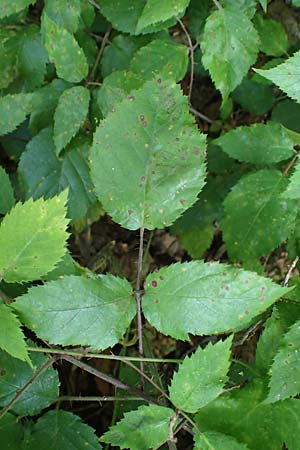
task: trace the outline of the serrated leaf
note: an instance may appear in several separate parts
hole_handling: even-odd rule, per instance
[[[3,168],[0,165],[0,184],[1,188],[0,193],[0,214],[6,214],[13,206],[15,202],[14,194],[12,185],[11,184],[9,177]]]
[[[224,102],[228,98],[229,94],[239,85],[251,65],[255,62],[259,43],[258,35],[251,21],[242,11],[229,8],[223,8],[212,13],[207,19],[202,39],[201,46],[203,53],[202,61],[205,68],[208,69],[217,89],[221,91]],[[214,38],[218,35],[218,39]]]
[[[290,176],[290,181],[288,186],[286,190],[283,192],[282,197],[288,199],[299,199],[300,197],[300,160],[298,160],[296,166],[295,164],[294,170],[291,177]]]
[[[84,123],[88,112],[90,96],[89,90],[82,86],[76,86],[64,91],[60,97],[58,103],[54,116],[54,141],[57,155],[59,155],[61,151],[72,139]]]
[[[0,73],[1,78],[0,81],[0,89],[6,88],[15,78],[17,75],[17,59],[16,43],[18,40],[18,35],[15,31],[2,28],[0,31],[0,56],[1,60]]]
[[[235,438],[222,433],[220,433],[213,431],[208,431],[200,434],[195,434],[195,445],[193,450],[249,450],[249,447],[243,443],[239,442]]]
[[[64,192],[59,196],[46,201],[40,199],[35,202],[30,199],[23,204],[18,202],[13,209],[4,217],[0,227],[0,279],[4,279],[7,282],[22,282],[35,280],[39,279],[47,273],[51,271],[63,256],[66,250],[65,246],[68,235],[65,230],[68,222],[65,216],[65,209],[66,193]]]
[[[125,413],[124,418],[115,425],[99,439],[114,446],[118,446],[122,449],[130,448],[130,450],[147,450],[151,448],[155,449],[159,447],[168,440],[170,422],[171,418],[174,413],[172,409],[166,407],[155,405],[151,405],[147,406],[141,406],[136,410]]]
[[[80,0],[46,0],[44,10],[48,17],[54,22],[61,27],[64,28],[71,33],[75,33],[78,27],[81,10],[81,5]]]
[[[33,108],[33,94],[27,94],[22,93],[18,94],[9,94],[3,97],[0,97],[0,135],[6,134],[12,131],[20,124],[25,120],[26,116],[30,113]]]
[[[288,180],[278,170],[261,170],[242,177],[225,199],[224,205],[225,213],[221,223],[223,235],[230,258],[234,260],[241,260],[245,263],[257,259],[262,256],[266,256],[286,239],[293,230],[296,218],[297,208],[296,200],[284,199],[279,195],[286,190]]]
[[[93,429],[81,421],[80,417],[67,411],[59,410],[52,410],[54,411],[49,411],[41,417],[33,427],[32,431],[25,443],[24,450],[101,450],[102,446],[100,445]]]
[[[160,22],[169,20],[169,19],[181,17],[184,13],[189,3],[189,0],[178,0],[175,2],[172,0],[164,0],[163,2],[160,0],[147,0],[147,1],[140,17],[137,23],[137,27],[136,31],[139,33],[149,26],[156,24]]]
[[[79,83],[88,73],[88,64],[85,56],[81,48],[78,44],[73,35],[69,33],[66,29],[59,26],[48,17],[46,13],[43,13],[42,27],[44,35],[44,44],[51,62],[54,62],[58,76],[69,82]]]
[[[267,4],[268,0],[259,0],[259,2],[264,12],[268,11],[267,10]]]
[[[174,374],[171,385],[169,389],[169,395],[173,404],[182,410],[191,413],[195,413],[201,408],[209,403],[220,395],[223,391],[225,383],[228,379],[227,374],[230,364],[230,349],[232,342],[232,336],[223,342],[221,340],[213,346],[210,342],[203,350],[200,346],[191,357],[186,357],[179,367],[179,371]]]
[[[19,359],[23,361],[27,361],[29,360],[25,342],[24,336],[21,330],[21,324],[11,310],[4,304],[0,304],[0,348],[4,350],[8,353],[14,357]]]
[[[40,337],[54,344],[69,345],[78,345],[89,346],[95,349],[105,349],[110,346],[115,345],[124,334],[135,314],[135,303],[129,281],[110,275],[100,276],[96,279],[75,276],[71,275],[44,285],[31,288],[28,293],[20,297],[12,306],[18,313],[22,321]]]
[[[193,261],[188,263],[177,264],[161,269],[156,273],[148,275],[145,285],[145,294],[143,298],[143,312],[148,321],[159,331],[178,339],[188,340],[188,333],[199,335],[206,335],[229,332],[245,327],[251,319],[264,311],[287,291],[283,288],[273,283],[268,279],[259,276],[255,273],[234,268],[224,264],[214,263],[205,263],[201,261]]]
[[[35,0],[1,0],[0,9],[0,19],[4,17],[10,16],[17,13],[21,11],[31,4],[33,4],[37,1]]]
[[[51,128],[44,129],[29,142],[21,158],[19,166],[19,171],[21,186],[26,198],[32,197],[35,199],[42,197],[46,199],[50,198],[68,188],[68,216],[73,222],[84,217],[87,213],[88,209],[96,202],[96,197],[93,190],[93,185],[89,173],[88,158],[90,146],[89,142],[84,139],[76,139],[64,154],[63,157],[58,158],[55,151]],[[32,166],[36,168],[32,172]]]
[[[255,26],[259,34],[260,42],[259,49],[264,53],[271,56],[280,56],[286,54],[289,46],[288,36],[282,24],[272,19],[265,18],[261,15],[257,14],[254,21]]]
[[[108,214],[117,222],[129,229],[133,230],[144,226],[149,229],[160,228],[171,224],[180,214],[194,203],[204,183],[205,171],[205,137],[198,130],[188,109],[187,98],[183,96],[178,86],[173,82],[166,82],[159,78],[152,81],[146,82],[140,90],[132,92],[130,96],[118,105],[115,112],[109,114],[96,131],[91,152],[91,173],[95,186],[96,193]],[[131,182],[128,184],[128,173],[123,167],[130,167]]]
[[[257,69],[253,69],[257,73],[271,81],[278,86],[284,92],[290,97],[300,103],[299,71],[298,69],[300,64],[300,50],[291,57],[287,59],[284,63],[280,64],[273,68],[266,70]]]
[[[224,8],[230,8],[237,9],[241,11],[245,14],[251,19],[255,15],[256,7],[257,0],[219,0],[221,5]]]
[[[250,79],[244,78],[242,82],[233,92],[232,97],[242,108],[254,115],[262,115],[269,111],[272,107],[275,101],[275,97],[272,86],[263,84],[258,82],[254,81],[254,78]]]
[[[34,375],[47,361],[50,358],[41,353],[32,353],[31,358],[34,367],[31,367],[26,363],[12,357],[5,352],[0,351],[0,406],[6,406]],[[57,371],[50,367],[38,377],[22,395],[12,407],[12,411],[20,415],[35,415],[48,406],[59,396],[59,381]]]
[[[272,110],[272,114],[271,119],[274,121],[279,122],[285,127],[298,133],[300,132],[300,105],[294,101],[289,99],[285,99],[274,106],[276,107]]]
[[[0,425],[0,440],[3,450],[19,450],[22,448],[23,434],[23,428],[19,418],[14,415],[10,413],[6,413],[4,417],[1,418]]]
[[[214,144],[221,146],[223,151],[233,158],[240,160],[238,161],[248,162],[256,164],[273,164],[293,157],[293,141],[289,135],[288,131],[280,124],[271,122],[267,122],[266,124],[260,123],[249,126],[240,126],[224,134],[218,139],[214,140]]]

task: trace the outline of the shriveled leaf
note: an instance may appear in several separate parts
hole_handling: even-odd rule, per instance
[[[34,375],[47,361],[50,358],[41,353],[31,353],[30,357],[34,367],[31,367],[26,363],[12,357],[5,352],[0,351],[0,406],[6,406]],[[13,406],[11,410],[19,415],[35,415],[48,406],[59,396],[59,380],[57,372],[50,366],[29,386]]]
[[[187,412],[194,413],[201,408],[209,403],[220,395],[223,391],[225,383],[228,379],[227,374],[230,364],[230,349],[232,342],[231,336],[223,342],[220,341],[214,345],[209,343],[203,350],[200,346],[191,357],[186,357],[180,366],[178,372],[174,374],[171,385],[169,389],[169,393],[172,403],[182,410]]]
[[[44,13],[43,14],[42,28],[44,35],[44,44],[51,62],[55,63],[56,70],[59,77],[67,81],[77,83],[87,76],[88,72],[88,64],[82,49],[78,44],[73,35],[69,33],[66,29],[58,25]]]
[[[159,331],[178,339],[188,340],[188,333],[202,335],[207,335],[228,332],[239,329],[246,326],[252,318],[263,312],[279,298],[286,293],[286,289],[273,283],[268,279],[259,276],[255,273],[235,268],[224,264],[214,263],[205,263],[201,261],[193,261],[188,263],[177,264],[161,269],[156,273],[148,275],[145,285],[145,295],[143,299],[143,312],[148,321]]]
[[[68,222],[65,217],[65,209],[66,193],[64,192],[59,196],[47,201],[40,199],[33,203],[32,198],[23,204],[19,202],[4,218],[0,227],[0,279],[4,279],[7,282],[21,282],[35,280],[39,279],[53,269],[66,252],[65,246],[68,235],[65,230]]]
[[[147,0],[141,16],[138,21],[137,26],[137,33],[139,33],[149,26],[156,24],[160,22],[169,20],[169,19],[181,17],[184,13],[189,3],[189,0],[178,0],[175,2],[172,0]]]
[[[135,303],[129,281],[109,275],[104,275],[94,279],[71,275],[44,285],[31,288],[28,293],[20,297],[12,306],[18,313],[22,321],[40,337],[54,344],[69,345],[78,345],[89,346],[95,349],[103,349],[116,344],[125,332],[135,314]]]
[[[279,171],[273,170],[262,170],[243,176],[225,199],[224,205],[225,211],[224,217],[221,223],[223,235],[230,258],[247,262],[254,260],[262,256],[266,256],[289,236],[294,227],[297,211],[297,205],[295,200],[288,199],[284,199],[279,195],[286,190],[288,180]]]
[[[23,434],[23,428],[19,418],[14,415],[10,413],[6,413],[4,417],[1,418],[0,425],[0,440],[2,448],[6,450],[19,450],[22,448]]]
[[[257,14],[254,21],[255,26],[259,34],[260,42],[259,49],[264,53],[271,56],[280,56],[286,54],[289,46],[288,36],[282,24],[272,19],[265,18],[261,15]]]
[[[18,94],[9,94],[3,97],[0,97],[0,135],[4,135],[16,129],[15,128],[25,120],[26,116],[30,113],[33,108],[33,94],[27,94],[22,93]]]
[[[36,0],[1,0],[0,7],[0,19],[4,17],[10,16],[17,13],[21,11],[31,4],[35,4]]]
[[[250,19],[240,10],[229,8],[223,8],[212,13],[207,20],[202,39],[201,46],[203,53],[202,61],[206,69],[208,69],[217,89],[221,91],[224,102],[230,93],[239,85],[251,65],[255,62],[259,43],[258,35]]]
[[[195,445],[193,450],[249,450],[248,446],[238,441],[233,437],[225,434],[212,431],[208,431],[201,434],[195,434]]]
[[[44,10],[45,12],[52,20],[54,22],[61,27],[64,28],[71,33],[75,33],[78,27],[81,10],[81,5],[80,0],[46,0]]]
[[[93,429],[81,421],[81,418],[76,415],[66,411],[56,409],[56,410],[49,411],[40,418],[33,427],[30,435],[26,441],[24,448],[24,450],[101,450],[102,446],[100,445]]]
[[[54,116],[54,141],[56,149],[56,153],[59,154],[64,147],[68,144],[78,131],[83,124],[86,118],[89,106],[90,95],[89,90],[82,86],[76,86],[64,91],[59,99],[57,107]]]
[[[8,353],[14,357],[19,359],[23,361],[28,361],[28,355],[24,338],[24,336],[21,330],[21,324],[15,315],[8,306],[0,303],[0,348],[4,350]]]
[[[238,127],[228,132],[213,142],[221,146],[223,151],[233,158],[246,162],[257,164],[272,164],[293,157],[293,142],[287,130],[281,125],[277,123],[269,122],[265,124],[260,123],[249,126],[244,126]]]
[[[291,177],[290,176],[290,181],[288,186],[286,190],[283,192],[282,197],[288,199],[299,199],[300,197],[300,160],[298,160]]]
[[[118,446],[122,449],[141,450],[155,449],[159,447],[168,440],[169,432],[169,427],[171,418],[174,413],[172,409],[166,407],[155,405],[151,405],[147,406],[141,406],[136,410],[125,413],[124,418],[115,425],[99,439],[114,446]]]
[[[205,171],[205,137],[198,130],[188,109],[187,98],[183,96],[178,86],[173,81],[166,82],[160,78],[145,83],[140,90],[132,92],[130,96],[116,107],[116,111],[110,114],[100,124],[95,134],[91,155],[91,172],[97,194],[105,209],[115,221],[132,230],[145,226],[149,229],[164,227],[171,224],[180,214],[194,203],[204,183]],[[127,182],[129,174],[124,167],[130,167],[130,183]]]
[[[0,214],[6,214],[13,206],[15,202],[13,189],[10,181],[9,177],[3,168],[0,165],[0,187],[1,185],[0,194]]]

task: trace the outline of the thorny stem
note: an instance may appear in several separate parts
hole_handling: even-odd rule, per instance
[[[56,355],[45,362],[40,368],[29,380],[17,393],[14,397],[0,412],[0,419],[10,410],[19,399],[30,387],[49,367],[53,365],[53,364],[57,359]]]
[[[188,43],[190,58],[191,65],[190,76],[189,90],[188,95],[189,103],[191,103],[191,99],[193,87],[194,75],[194,47],[189,33],[187,29],[181,19],[177,19],[183,31],[186,36]]]
[[[90,82],[94,79],[97,68],[99,64],[105,47],[108,41],[110,33],[111,33],[112,29],[111,25],[106,32],[101,43],[95,62],[90,74],[87,80],[86,81],[86,85],[90,84]]]
[[[222,11],[220,10],[224,10],[223,9],[219,1],[217,0],[213,0],[213,2],[218,9],[218,10]]]
[[[137,321],[139,350],[139,354],[142,358],[144,354],[143,347],[143,338],[142,331],[143,333],[142,326],[143,326],[142,321],[141,295],[141,279],[142,275],[143,255],[143,247],[144,231],[144,227],[141,227],[140,229],[139,250],[137,266],[137,276],[135,294],[136,301],[137,307]],[[140,363],[141,372],[144,373],[144,365],[142,360]],[[142,375],[142,386],[144,389],[144,378]]]

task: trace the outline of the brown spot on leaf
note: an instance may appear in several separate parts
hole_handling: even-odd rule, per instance
[[[157,281],[155,280],[154,279],[151,283],[152,287],[157,287]]]
[[[146,128],[148,125],[147,120],[146,122],[145,116],[141,114],[139,117],[141,123],[144,128]]]

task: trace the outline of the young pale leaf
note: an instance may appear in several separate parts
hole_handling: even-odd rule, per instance
[[[220,145],[223,151],[233,158],[240,160],[238,161],[248,162],[256,164],[269,164],[276,163],[289,158],[293,157],[293,141],[288,132],[281,124],[269,122],[265,124],[260,123],[249,126],[243,126],[233,129],[214,141],[214,144]]]
[[[147,406],[141,406],[136,410],[125,413],[124,418],[115,425],[99,439],[102,441],[124,449],[130,448],[130,450],[143,450],[156,449],[168,440],[170,422],[171,418],[174,413],[172,409],[166,407],[155,405],[151,405]]]
[[[20,419],[11,413],[7,413],[4,417],[1,418],[0,425],[0,438],[1,446],[3,450],[18,450],[22,449],[23,433],[23,428]]]
[[[32,353],[31,356],[33,367],[31,367],[26,363],[12,357],[5,352],[0,351],[0,406],[6,406],[34,375],[47,361],[50,358],[41,353]],[[13,406],[11,410],[20,415],[26,416],[38,414],[41,410],[49,406],[59,396],[59,380],[57,371],[50,367],[40,375],[21,396]]]
[[[264,53],[271,56],[280,56],[287,53],[289,47],[288,36],[282,24],[281,23],[271,19],[266,19],[261,15],[257,14],[254,21],[255,26],[259,34],[260,42],[259,50]]]
[[[143,30],[150,26],[170,19],[175,18],[181,17],[184,13],[188,5],[190,0],[178,0],[175,2],[172,0],[147,0],[141,16],[138,21],[137,26],[137,33],[143,32]]]
[[[224,386],[227,380],[227,374],[230,364],[230,349],[232,342],[232,336],[223,342],[221,341],[213,345],[209,343],[203,350],[200,346],[197,350],[191,357],[186,357],[180,366],[178,372],[174,374],[171,385],[169,389],[169,393],[172,403],[182,410],[190,413],[194,413],[201,408],[209,403],[220,395],[223,391]]]
[[[300,393],[300,363],[299,346],[300,322],[298,321],[292,325],[289,331],[285,335],[280,348],[274,359],[270,372],[271,377],[269,386],[271,387],[267,398],[265,402],[267,403],[271,403],[286,399]]]
[[[291,177],[290,176],[290,181],[288,186],[286,190],[283,192],[282,196],[283,198],[292,199],[299,199],[300,197],[300,160],[298,160]]]
[[[300,61],[300,50],[291,57],[287,59],[284,63],[280,64],[273,68],[266,70],[257,69],[253,69],[262,76],[270,80],[280,88],[284,92],[290,97],[295,100],[299,103],[300,101],[299,69]]]
[[[204,185],[205,169],[205,136],[199,132],[189,112],[187,98],[182,95],[179,87],[172,81],[166,82],[160,78],[145,83],[141,90],[135,91],[116,107],[116,111],[109,114],[96,131],[91,152],[91,172],[97,194],[106,211],[117,222],[129,229],[134,230],[144,226],[148,229],[161,228],[169,225],[196,201],[197,195]]]
[[[5,305],[0,303],[0,348],[4,350],[8,353],[14,357],[19,359],[23,361],[28,361],[28,355],[24,338],[24,336],[21,330],[21,324],[9,307]]]
[[[13,206],[15,202],[13,189],[10,181],[9,177],[3,168],[0,165],[0,184],[1,188],[0,193],[0,214],[6,214]]]
[[[217,89],[221,91],[224,102],[230,93],[239,85],[251,65],[255,62],[259,43],[258,34],[249,18],[240,10],[233,8],[223,8],[211,14],[207,20],[201,44],[203,55],[202,61],[206,69],[208,69]]]
[[[44,10],[48,17],[59,26],[65,29],[71,33],[75,33],[78,27],[81,9],[80,0],[72,0],[71,2],[68,0],[46,0]]]
[[[40,279],[45,274],[54,269],[55,266],[64,255],[66,250],[65,245],[68,234],[65,230],[68,222],[65,216],[66,212],[65,208],[66,196],[66,191],[59,196],[49,200],[38,199],[35,203],[31,199],[24,203],[17,203],[15,207],[4,217],[0,227],[0,279],[4,279],[7,282],[22,282]]]
[[[38,419],[37,423],[33,426],[32,431],[23,448],[25,450],[101,450],[102,446],[99,444],[98,439],[92,428],[82,422],[78,416],[66,411],[56,409],[48,412]]]
[[[62,149],[68,144],[84,123],[88,112],[90,96],[89,90],[82,86],[76,86],[64,91],[59,99],[57,107],[54,116],[54,141],[57,155],[59,155]]]
[[[249,450],[249,447],[242,443],[238,441],[234,438],[225,434],[212,431],[208,431],[200,435],[195,433],[195,445],[193,450]]]
[[[297,210],[297,204],[295,200],[281,198],[280,194],[285,191],[288,181],[279,171],[273,170],[262,170],[243,176],[225,199],[224,205],[225,213],[224,217],[221,223],[223,235],[230,258],[247,262],[252,261],[262,256],[265,256],[284,241],[290,234],[294,227]]]
[[[20,124],[25,120],[26,116],[30,113],[33,108],[33,94],[27,94],[22,93],[18,94],[9,94],[5,96],[0,98],[0,135],[6,134],[12,131]]]
[[[20,297],[12,306],[18,313],[22,321],[41,338],[46,340],[53,344],[70,345],[79,345],[88,346],[100,350],[116,344],[124,334],[135,314],[135,304],[130,283],[126,280],[109,275],[103,275],[93,279],[71,275],[44,285],[31,288],[26,294]]]
[[[4,17],[10,16],[17,13],[21,11],[31,4],[35,4],[36,0],[1,0],[0,5],[0,20]]]
[[[59,26],[44,13],[43,16],[42,26],[44,34],[44,42],[50,61],[54,62],[58,76],[69,82],[79,83],[88,73],[88,64],[85,55],[75,39],[66,29]]]
[[[285,289],[254,273],[217,263],[205,263],[201,261],[193,261],[186,263],[173,265],[162,269],[155,273],[148,275],[145,285],[145,294],[143,298],[143,312],[148,321],[159,331],[178,339],[188,340],[188,333],[202,335],[207,335],[228,332],[245,327],[251,319],[264,311],[278,299],[287,292]]]

